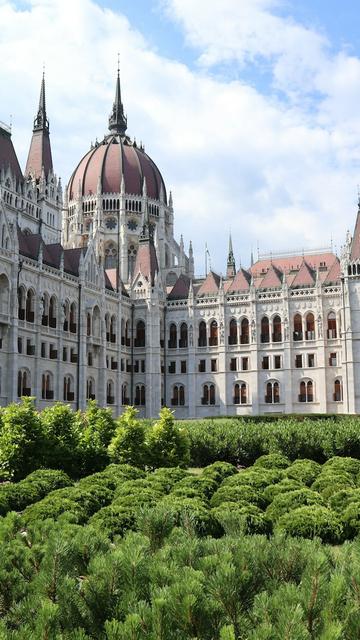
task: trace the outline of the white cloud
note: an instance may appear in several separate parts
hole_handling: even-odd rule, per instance
[[[9,2],[0,2],[0,23],[8,26],[0,32],[1,81],[2,91],[0,118],[5,121],[12,112],[14,121],[14,143],[24,166],[38,97],[42,64],[46,61],[47,99],[55,167],[65,183],[92,140],[105,134],[113,97],[117,51],[121,50],[123,100],[128,113],[129,133],[144,141],[148,152],[159,165],[168,188],[173,188],[177,233],[183,232],[186,243],[192,237],[196,254],[201,260],[197,271],[202,272],[202,249],[207,238],[215,269],[225,269],[228,229],[232,230],[235,251],[245,265],[258,240],[262,249],[277,249],[328,244],[332,235],[339,246],[348,227],[352,228],[355,215],[354,203],[360,155],[360,129],[357,111],[360,95],[360,61],[341,52],[331,56],[325,37],[275,13],[277,3],[265,0],[166,0],[167,13],[181,25],[188,42],[197,47],[201,64],[195,72],[179,62],[163,58],[149,46],[145,33],[140,34],[123,15],[102,9],[90,0],[32,0],[26,10],[18,10]],[[244,66],[259,62],[269,65],[275,86],[282,89],[290,100],[266,95],[243,82],[212,77],[212,65],[225,61]],[[314,102],[312,92],[322,96]]]

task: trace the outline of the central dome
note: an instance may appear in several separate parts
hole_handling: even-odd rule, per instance
[[[164,182],[158,167],[145,152],[143,147],[139,147],[127,136],[115,133],[106,136],[102,142],[95,145],[82,159],[70,178],[68,189],[68,196],[70,201],[75,199],[79,194],[85,197],[97,193],[99,182],[102,194],[120,193],[122,180],[124,178],[125,194],[140,196],[143,194],[144,177],[146,180],[147,194],[150,199],[160,200],[161,191],[163,191],[163,198],[166,203],[166,190]]]

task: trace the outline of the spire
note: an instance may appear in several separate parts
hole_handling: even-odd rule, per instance
[[[226,277],[229,278],[234,277],[236,274],[236,265],[234,256],[233,252],[232,241],[231,232],[229,235],[229,246],[228,251],[227,266]]]
[[[115,99],[113,105],[112,112],[109,118],[109,129],[111,133],[120,135],[124,137],[127,127],[127,119],[124,113],[123,105],[121,99],[120,72],[119,55],[118,57],[118,64],[116,86]]]
[[[149,215],[148,205],[146,204],[143,220],[143,226],[139,239],[140,242],[146,242],[151,241],[152,244],[153,242],[153,228],[150,222]]]
[[[45,72],[43,69],[43,73],[42,77],[40,94],[38,111],[36,116],[34,120],[34,126],[33,131],[47,131],[49,134],[49,122],[46,115],[46,110],[45,87]]]
[[[49,122],[46,113],[45,88],[45,74],[43,70],[38,111],[34,121],[33,133],[25,171],[25,176],[33,175],[38,181],[43,173],[46,179],[53,170],[52,156],[49,133]]]

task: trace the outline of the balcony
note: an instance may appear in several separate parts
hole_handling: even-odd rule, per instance
[[[42,326],[48,326],[49,322],[49,320],[48,316],[44,315],[42,317],[42,322],[41,320]]]
[[[35,345],[28,345],[26,351],[27,355],[32,356],[36,355],[35,354]]]
[[[69,328],[69,324],[67,320],[65,320],[63,324],[63,331],[68,332]]]
[[[113,344],[117,343],[116,342],[116,334],[110,334],[110,342]]]
[[[118,362],[116,361],[112,361],[111,364],[111,369],[113,370],[117,370],[118,368]]]
[[[337,333],[336,329],[328,329],[327,332],[327,338],[330,339],[336,339],[337,337]]]
[[[26,321],[32,323],[34,323],[34,312],[30,311],[26,313]]]
[[[237,336],[228,336],[228,343],[230,346],[238,344],[237,343]]]
[[[305,332],[305,340],[309,341],[311,340],[315,340],[315,332],[314,330],[310,330]]]
[[[70,362],[76,364],[77,364],[78,360],[78,358],[77,354],[72,353],[70,357]]]
[[[142,339],[135,339],[134,342],[134,347],[137,348],[145,348],[145,341]]]
[[[188,347],[188,343],[187,339],[180,339],[179,342],[179,348],[186,348]]]
[[[175,349],[177,348],[177,344],[176,340],[168,340],[168,349]]]
[[[111,405],[115,404],[115,400],[114,396],[109,396],[108,394],[107,399],[107,404]]]
[[[293,334],[293,340],[296,341],[302,341],[303,339],[303,332],[301,331],[294,331]]]
[[[55,329],[57,325],[57,323],[56,318],[50,318],[49,321],[49,326],[50,328],[54,328]]]
[[[55,348],[54,350],[50,349],[49,356],[50,359],[55,360],[58,358],[58,352]]]
[[[74,323],[70,322],[70,333],[76,334],[77,332],[77,327],[76,323]]]
[[[270,338],[269,334],[261,334],[260,339],[261,343],[268,343],[270,342]]]
[[[240,338],[240,344],[249,344],[249,335],[247,334],[243,335],[241,335]]]
[[[21,320],[25,320],[25,309],[19,309],[18,314],[19,319]]]
[[[218,346],[218,338],[216,337],[210,337],[209,340],[209,346]]]
[[[198,341],[198,346],[201,347],[205,347],[207,346],[206,342],[206,338],[204,336],[203,338],[199,338]]]

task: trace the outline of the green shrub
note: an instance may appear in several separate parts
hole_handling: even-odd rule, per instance
[[[329,498],[328,502],[330,508],[339,513],[343,512],[348,505],[353,502],[360,502],[360,489],[346,488],[332,494]]]
[[[30,473],[24,480],[15,483],[11,483],[0,485],[0,515],[5,515],[9,510],[19,511],[34,502],[40,500],[53,490],[58,489],[72,485],[72,481],[63,471],[42,469]]]
[[[260,467],[268,469],[284,469],[290,466],[291,462],[287,457],[281,454],[277,453],[272,453],[261,456],[256,460],[254,464],[254,468]]]
[[[210,499],[212,495],[213,495],[217,488],[218,484],[212,477],[208,476],[193,476],[189,475],[172,486],[171,495],[183,495],[187,490],[194,491],[201,497],[205,499]]]
[[[80,414],[73,411],[69,405],[58,402],[44,409],[40,414],[40,418],[46,441],[46,445],[44,453],[44,464],[50,468],[63,469],[73,477],[79,476],[79,470],[81,462],[80,441],[81,426],[80,423]]]
[[[355,479],[360,472],[360,460],[348,457],[340,457],[336,456],[331,458],[324,463],[322,467],[322,473],[330,471],[335,474],[339,474],[346,473],[350,474]]]
[[[42,520],[52,519],[57,520],[61,515],[66,513],[70,521],[80,523],[84,523],[86,520],[86,511],[74,500],[63,495],[57,495],[49,494],[46,498],[34,504],[27,507],[23,513],[24,522],[28,525],[33,525]]]
[[[339,490],[341,488],[353,488],[355,485],[353,478],[350,474],[345,472],[340,473],[332,473],[331,469],[327,469],[318,476],[311,486],[312,489],[321,493],[325,492],[325,496],[330,496],[335,489]]]
[[[210,504],[212,508],[217,507],[225,502],[228,503],[252,503],[258,506],[264,506],[264,500],[261,492],[249,485],[242,485],[238,486],[221,486],[212,497]]]
[[[190,446],[187,431],[180,427],[175,422],[173,412],[165,406],[160,412],[159,420],[153,425],[149,432],[147,441],[149,466],[153,468],[162,467],[172,467],[176,466],[183,467],[187,467],[190,460]]]
[[[277,523],[278,529],[289,535],[308,538],[319,537],[323,542],[330,543],[337,543],[341,541],[343,533],[343,527],[339,518],[336,513],[325,507],[320,505],[306,505],[293,510],[289,513],[284,514]]]
[[[266,511],[269,518],[273,521],[277,521],[283,514],[290,512],[299,507],[305,505],[323,504],[323,500],[319,494],[306,487],[297,490],[279,494],[275,496],[273,502],[268,507]]]
[[[136,508],[132,507],[125,507],[120,504],[112,503],[112,504],[101,509],[90,518],[88,524],[103,533],[111,539],[113,540],[115,536],[123,536],[127,531],[135,529],[135,525],[137,512]]]
[[[211,510],[211,515],[218,523],[225,534],[238,536],[239,535],[267,534],[271,533],[272,527],[272,523],[265,513],[256,506],[252,504],[240,505],[226,502]]]
[[[145,440],[146,436],[146,430],[142,421],[137,420],[138,410],[129,405],[119,419],[117,429],[108,449],[109,455],[112,461],[116,463],[126,463],[140,468],[144,468],[148,461],[148,452]]]
[[[219,484],[226,478],[237,474],[238,472],[235,466],[229,463],[225,462],[219,462],[219,461],[207,466],[203,469],[202,476],[210,477],[214,480]]]
[[[95,401],[89,401],[87,407],[86,411],[81,414],[81,434],[80,445],[82,472],[85,475],[98,471],[104,468],[109,461],[108,448],[115,434],[116,424],[111,409],[107,409],[98,407]]]
[[[263,490],[262,494],[265,501],[269,504],[274,500],[276,496],[303,488],[303,485],[299,482],[291,478],[284,478],[278,483],[269,485]]]
[[[193,529],[198,535],[211,535],[216,529],[216,524],[211,515],[210,511],[202,500],[198,498],[187,499],[189,498],[173,497],[171,494],[165,497],[164,497],[160,504],[169,510],[173,517],[175,525]]]
[[[229,486],[238,486],[246,484],[254,487],[258,489],[265,489],[268,485],[280,482],[284,476],[284,471],[276,469],[274,470],[252,467],[235,475],[225,479],[220,487]]]
[[[360,496],[358,495],[356,501],[350,500],[346,506],[344,504],[344,509],[340,516],[342,522],[344,526],[345,534],[347,538],[352,538],[358,536],[360,533]]]
[[[306,459],[296,460],[285,470],[286,476],[304,484],[310,486],[314,481],[321,471],[321,465],[312,460]]]
[[[0,480],[19,480],[23,478],[31,472],[41,466],[44,458],[45,446],[45,437],[40,419],[38,414],[35,410],[34,404],[32,398],[23,398],[20,404],[9,404],[2,412],[2,424],[0,436]]]

